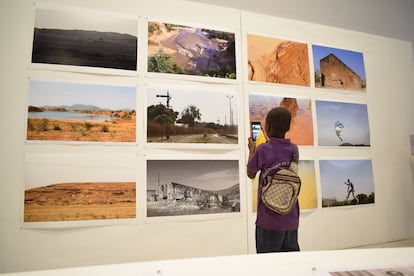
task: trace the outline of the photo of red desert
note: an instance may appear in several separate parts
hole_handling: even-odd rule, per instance
[[[136,182],[89,182],[77,183],[73,183],[59,183],[41,187],[32,188],[25,190],[24,203],[24,222],[41,222],[64,221],[89,220],[121,219],[136,218]]]

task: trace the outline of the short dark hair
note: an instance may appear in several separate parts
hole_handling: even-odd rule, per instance
[[[270,137],[274,137],[283,138],[285,134],[290,128],[291,119],[291,115],[290,111],[285,108],[281,107],[276,107],[269,111],[266,116],[266,129]]]

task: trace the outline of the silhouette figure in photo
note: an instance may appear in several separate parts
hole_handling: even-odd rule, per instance
[[[355,189],[353,183],[349,180],[351,179],[347,179],[347,181],[345,181],[345,185],[347,185],[347,194],[348,192],[346,199],[350,199],[349,198],[352,193],[353,199],[356,199],[355,195],[354,192],[355,194]]]

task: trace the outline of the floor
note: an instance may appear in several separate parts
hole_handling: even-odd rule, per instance
[[[414,238],[410,239],[407,239],[390,242],[375,244],[362,246],[354,247],[355,248],[380,248],[399,247],[414,247]]]

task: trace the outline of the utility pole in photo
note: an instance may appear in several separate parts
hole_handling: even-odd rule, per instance
[[[167,111],[165,115],[166,115],[166,139],[169,140],[169,126],[170,112],[170,101],[172,97],[170,95],[168,90],[167,89],[167,94],[162,95],[158,94],[155,96],[158,98],[166,98],[166,105]]]

